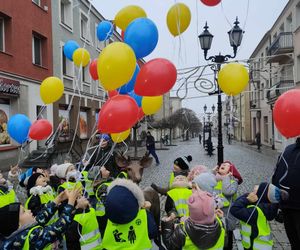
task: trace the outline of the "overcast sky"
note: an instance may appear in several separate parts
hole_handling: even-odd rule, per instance
[[[209,30],[214,36],[211,50],[209,51],[209,55],[214,55],[220,53],[225,54],[232,53],[232,49],[230,46],[227,32],[231,29],[237,15],[240,22],[240,26],[245,32],[241,46],[238,52],[237,59],[247,59],[251,54],[265,33],[270,29],[288,1],[289,0],[223,0],[222,3],[215,7],[208,7],[202,4],[201,0],[181,0],[191,9],[192,17],[190,25],[186,32],[182,34],[180,38],[175,38],[169,33],[166,22],[166,17],[168,10],[174,3],[180,1],[172,0],[92,0],[93,4],[104,17],[109,20],[113,20],[119,10],[129,5],[137,5],[141,7],[146,11],[148,18],[154,21],[159,31],[159,39],[158,44],[154,51],[145,59],[146,61],[158,57],[163,57],[172,61],[178,69],[200,65],[204,65],[207,63],[203,58],[203,53],[199,44],[198,36],[202,31],[206,20],[208,22]],[[193,109],[199,116],[203,111],[203,107],[205,103],[210,107],[217,102],[217,96],[205,98],[188,99],[183,101],[183,106]],[[191,90],[188,96],[195,96],[204,95]],[[174,91],[170,93],[174,95]]]

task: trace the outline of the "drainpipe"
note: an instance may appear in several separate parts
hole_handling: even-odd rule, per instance
[[[272,114],[272,150],[275,150],[275,136],[274,125],[273,110],[273,105],[270,105],[271,110]]]

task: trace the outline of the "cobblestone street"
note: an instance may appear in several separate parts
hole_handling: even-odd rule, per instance
[[[234,142],[230,145],[224,142],[224,159],[233,162],[240,172],[244,180],[239,189],[239,194],[251,191],[254,185],[264,181],[269,181],[272,174],[279,154],[278,153],[267,148],[263,148],[260,152],[253,147],[246,144],[242,144],[238,142]],[[216,154],[211,157],[208,156],[202,145],[199,144],[198,137],[189,141],[178,141],[174,142],[177,146],[164,147],[170,150],[156,150],[161,163],[158,167],[154,165],[144,171],[142,186],[149,186],[153,182],[158,185],[165,186],[167,185],[170,173],[172,170],[173,162],[177,157],[182,156],[192,155],[193,159],[191,166],[199,165],[199,164],[207,166],[209,168],[213,168],[217,162],[217,149],[213,152]],[[290,249],[290,248],[283,224],[272,222],[271,224],[274,241],[275,244],[274,249]],[[235,249],[243,249],[239,247],[235,245]],[[214,144],[215,148],[217,144],[215,140]]]

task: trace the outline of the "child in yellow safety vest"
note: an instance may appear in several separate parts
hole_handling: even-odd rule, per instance
[[[76,210],[74,218],[72,223],[69,227],[65,235],[67,249],[78,250],[92,250],[101,249],[100,245],[101,243],[101,236],[99,231],[98,224],[96,217],[96,214],[94,208],[90,207],[89,201],[83,196],[78,199],[75,206]]]
[[[241,225],[241,229],[242,243],[244,249],[250,249],[261,250],[259,249],[271,250],[273,246],[271,231],[268,221],[273,220],[277,216],[278,208],[278,203],[282,200],[286,200],[288,196],[287,192],[278,188],[271,184],[266,183],[262,183],[258,186],[255,186],[253,192],[245,194],[241,196],[232,204],[231,211],[232,215],[236,217],[240,221]]]
[[[167,197],[165,205],[165,210],[168,216],[172,219],[184,217],[188,217],[189,216],[189,212],[187,202],[188,198],[192,195],[192,191],[189,185],[189,183],[187,177],[180,175],[179,175],[175,177],[170,190],[167,193]]]
[[[211,249],[223,249],[224,243],[225,233],[223,225],[220,219],[216,215],[214,198],[209,193],[199,190],[195,190],[188,200],[189,217],[184,220],[182,220],[180,224],[175,225],[173,220],[168,217],[164,217],[161,222],[163,242],[168,249],[177,250],[181,249],[186,250]]]
[[[101,249],[112,250],[124,250],[122,249],[131,250],[150,249],[152,248],[151,239],[156,238],[158,234],[157,227],[154,221],[153,215],[146,209],[150,206],[145,201],[142,190],[134,183],[130,180],[122,179],[115,179],[108,188],[108,192],[105,205],[105,212],[108,218],[107,224],[102,242]]]
[[[30,210],[24,210],[20,203],[12,203],[0,209],[0,224],[2,225],[0,228],[0,249],[3,250],[19,249],[28,250],[32,250],[49,249],[50,244],[58,240],[65,232],[72,221],[73,217],[74,204],[80,192],[76,189],[69,191],[64,191],[52,201],[46,204],[46,206],[34,217]],[[57,210],[59,204],[67,199],[69,203],[64,206],[61,216],[55,223],[45,226],[50,219]]]

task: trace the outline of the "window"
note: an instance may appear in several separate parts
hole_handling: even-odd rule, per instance
[[[41,0],[32,0],[32,2],[39,6],[41,5]]]
[[[82,81],[86,83],[90,83],[90,79],[89,68],[87,67],[83,67],[82,70]]]
[[[0,51],[5,51],[5,25],[4,27],[5,23],[5,22],[3,18],[0,18]]]
[[[101,50],[102,50],[104,46],[102,44],[98,39],[97,34],[97,28],[98,24],[96,22],[95,27],[95,48],[100,51]]]
[[[73,77],[74,73],[74,66],[72,62],[68,59],[66,57],[63,52],[63,45],[62,48],[62,70],[63,76]]]
[[[300,1],[296,6],[296,30],[300,25]]]
[[[72,9],[73,9],[72,5],[72,1],[70,0],[60,0],[60,19],[61,24],[71,30],[72,30],[73,24],[73,14]]]
[[[5,145],[10,144],[10,138],[7,131],[7,123],[9,119],[10,115],[10,100],[8,99],[0,98],[0,118],[1,116],[0,123],[0,145]]]
[[[264,141],[268,143],[269,139],[268,141],[269,134],[268,136],[268,117],[266,116],[264,116]]]
[[[32,39],[32,43],[33,63],[37,65],[42,65],[42,39],[35,35],[33,35]]]
[[[82,13],[81,14],[80,22],[81,32],[81,38],[86,41],[88,42],[89,41],[88,32],[88,17],[86,16]]]
[[[261,87],[261,100],[264,100],[264,85],[262,82]]]

